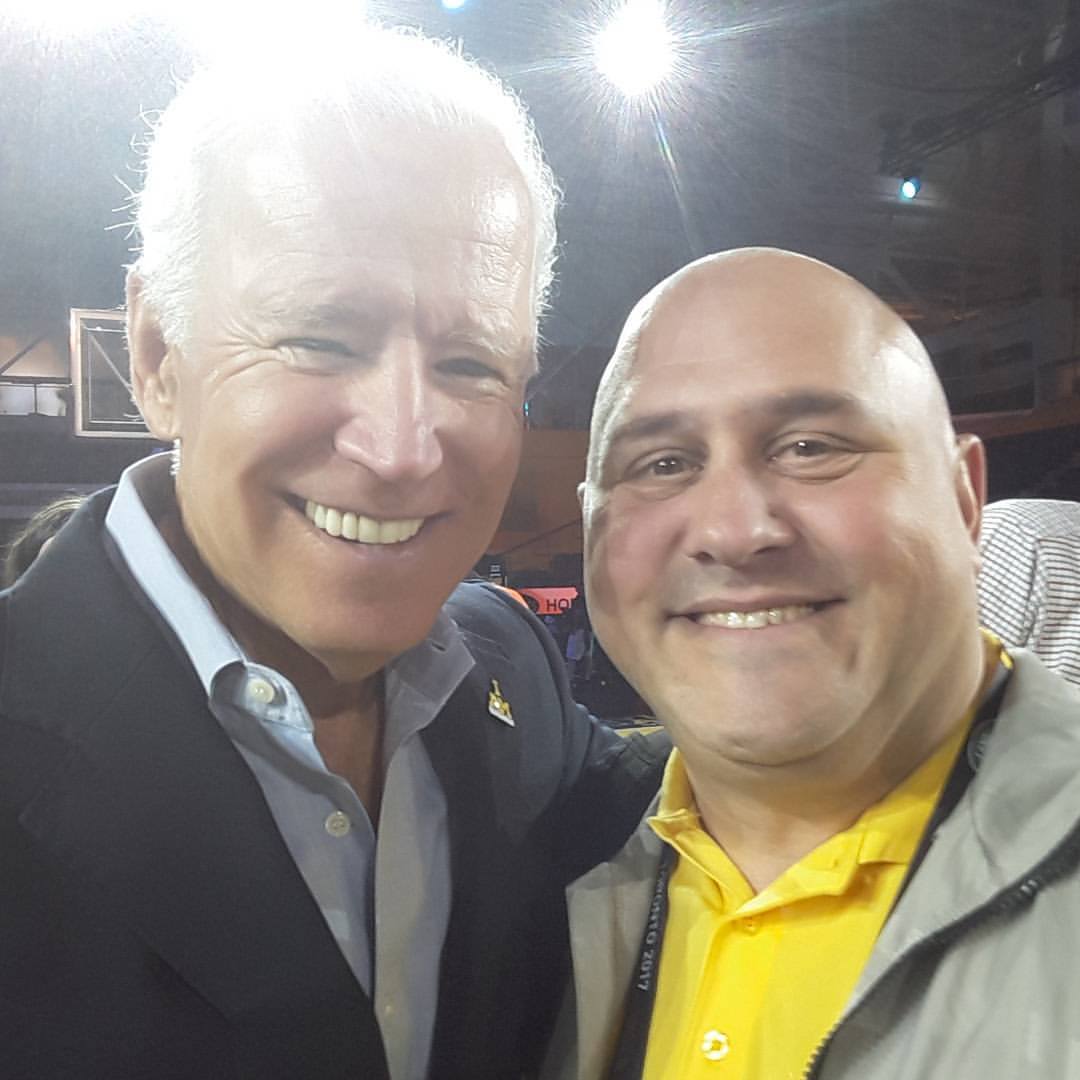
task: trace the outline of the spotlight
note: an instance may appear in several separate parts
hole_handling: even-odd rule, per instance
[[[625,95],[636,98],[655,88],[670,72],[675,62],[673,39],[662,0],[626,0],[605,28],[596,35],[593,50],[595,64],[603,76]]]
[[[441,0],[442,7],[447,10],[451,11],[455,11],[459,10],[465,6],[467,0]]]
[[[899,187],[899,194],[900,198],[906,201],[914,200],[918,195],[921,189],[921,180],[916,176],[912,175],[904,178]]]

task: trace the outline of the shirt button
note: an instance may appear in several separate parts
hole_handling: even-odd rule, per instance
[[[730,1044],[727,1036],[715,1029],[711,1029],[704,1034],[701,1046],[704,1057],[710,1061],[721,1061],[730,1053]]]
[[[271,704],[275,700],[276,690],[272,683],[262,677],[253,677],[248,682],[248,693],[254,702],[265,705]]]
[[[756,917],[750,916],[743,919],[740,924],[744,932],[749,935],[753,935],[757,933],[760,927],[759,921]]]
[[[351,831],[351,824],[350,820],[346,814],[340,811],[333,811],[327,817],[324,824],[327,833],[334,837],[344,837]]]

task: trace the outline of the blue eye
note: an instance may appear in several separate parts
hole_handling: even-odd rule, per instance
[[[304,349],[319,353],[341,354],[349,356],[356,355],[347,346],[340,342],[327,339],[318,339],[298,338],[296,339],[289,339],[280,343],[282,347],[288,347],[298,349]]]
[[[277,348],[286,351],[288,365],[300,371],[318,373],[334,373],[348,366],[356,359],[358,354],[341,342],[330,339],[306,338],[285,339],[277,344]]]
[[[494,378],[504,381],[502,373],[492,365],[471,356],[462,356],[458,357],[451,357],[440,361],[437,366],[442,373],[449,375],[475,379]]]

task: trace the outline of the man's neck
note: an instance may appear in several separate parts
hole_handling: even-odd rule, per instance
[[[953,732],[984,689],[993,669],[981,638],[951,670],[952,682],[934,686],[904,709],[904,718],[869,758],[862,761],[845,747],[785,766],[764,766],[730,761],[708,753],[695,753],[693,747],[681,747],[685,765],[704,828],[722,847],[757,893],[830,837],[851,827],[868,808],[882,799],[935,752]]]
[[[853,811],[850,803],[827,808],[818,805],[813,813],[783,805],[772,805],[769,801],[726,787],[721,794],[708,784],[701,784],[687,766],[705,830],[722,846],[756,893],[760,892],[789,868],[831,837],[848,828],[856,821],[865,807]]]
[[[338,680],[327,667],[284,635],[254,618],[229,597],[229,602],[214,604],[220,616],[250,658],[281,673],[295,686],[313,722],[316,745],[328,770],[344,778],[364,804],[373,826],[377,826],[383,779],[382,747],[385,726],[384,679],[381,670],[357,682]]]

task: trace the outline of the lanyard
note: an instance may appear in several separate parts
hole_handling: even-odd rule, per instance
[[[612,1065],[606,1080],[641,1080],[645,1062],[649,1030],[654,1009],[661,951],[668,914],[668,888],[677,857],[674,847],[664,843],[645,930],[632,982],[627,993],[623,1021]],[[1000,660],[973,722],[963,750],[958,756],[942,790],[893,906],[897,902],[928,852],[937,830],[956,807],[978,769],[988,737],[994,725],[1011,672],[1010,667]]]
[[[622,1026],[615,1054],[608,1080],[640,1080],[644,1066],[647,1042],[655,1001],[661,949],[668,915],[668,887],[676,860],[676,850],[665,842],[663,848],[639,956],[627,995]]]

